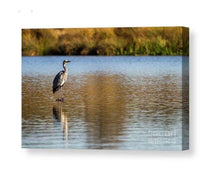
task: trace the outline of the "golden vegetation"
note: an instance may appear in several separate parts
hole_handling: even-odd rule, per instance
[[[48,55],[183,55],[188,56],[189,52],[189,29],[181,27],[150,27],[146,28],[93,28],[59,29],[22,29],[22,56]]]

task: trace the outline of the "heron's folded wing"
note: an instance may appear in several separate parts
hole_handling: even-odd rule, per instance
[[[60,71],[55,77],[53,81],[53,92],[55,92],[62,86],[63,80],[63,75],[64,71]]]

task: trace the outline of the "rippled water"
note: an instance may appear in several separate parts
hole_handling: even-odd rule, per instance
[[[93,57],[89,56],[85,57],[22,57],[22,148],[63,148],[86,149],[133,149],[156,150],[181,150],[183,138],[182,135],[182,123],[189,122],[183,120],[183,113],[188,113],[188,109],[183,109],[182,99],[183,94],[182,85],[182,57],[148,57],[144,56],[138,57]],[[52,93],[52,82],[54,77],[62,68],[62,62],[65,58],[71,60],[67,65],[69,72],[68,80],[63,88],[64,102],[56,102],[55,99],[61,96],[60,92],[54,95]]]

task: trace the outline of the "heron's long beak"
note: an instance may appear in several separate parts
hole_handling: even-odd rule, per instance
[[[67,63],[71,62],[72,61],[67,61]]]

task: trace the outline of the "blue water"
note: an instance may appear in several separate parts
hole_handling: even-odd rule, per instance
[[[184,122],[187,129],[188,124],[188,120],[184,120],[183,115],[188,113],[188,108],[184,109],[183,100],[185,94],[183,88],[183,84],[188,73],[188,58],[183,58],[179,56],[118,56],[110,56],[106,57],[100,56],[46,56],[42,57],[22,57],[22,148],[58,148],[81,149],[107,149],[152,150],[182,150],[183,139],[188,143],[187,136],[183,138],[182,134],[182,127]],[[55,99],[61,95],[58,91],[54,96],[52,90],[52,82],[55,75],[62,69],[62,62],[65,58],[71,61],[67,66],[69,75],[66,83],[63,89],[63,94],[65,99],[63,103],[56,102]]]
[[[68,64],[69,68],[69,75],[80,75],[85,73],[102,72],[113,74],[124,74],[130,76],[153,76],[164,75],[168,74],[171,75],[173,74],[178,75],[182,74],[182,56],[166,56],[162,57],[154,56],[141,56],[137,57],[129,56],[112,56],[102,57],[90,56],[86,57],[80,56],[69,56],[67,57],[57,56],[49,57],[22,57],[22,75],[50,75],[57,71],[61,70],[62,68],[61,64],[64,59],[68,59],[72,62]]]

